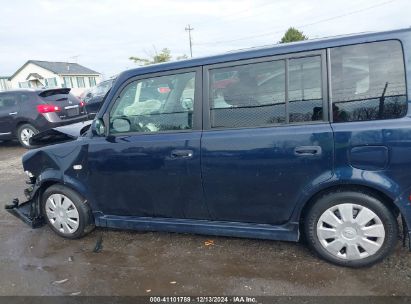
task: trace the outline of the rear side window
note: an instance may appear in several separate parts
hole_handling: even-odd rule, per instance
[[[331,63],[331,83],[333,107],[333,122],[339,122],[376,120],[397,118],[405,116],[407,109],[406,86],[402,48],[399,41],[385,41],[364,44],[332,48],[330,53]]]
[[[285,60],[276,61],[237,66],[212,70],[210,72],[210,89],[211,121],[212,127],[218,128],[225,127],[231,128],[242,127],[262,126],[269,124],[279,124],[284,123],[286,119],[285,104]]]
[[[211,128],[223,128],[256,127],[277,124],[293,123],[322,120],[323,114],[323,108],[321,68],[321,56],[316,56],[281,60],[214,69],[210,70],[210,86],[209,91],[211,123]],[[288,85],[287,81],[286,68],[288,64]]]
[[[322,110],[322,89],[321,66],[321,56],[314,56],[305,58],[291,59],[289,61],[289,90],[289,119],[290,123],[321,120],[323,115]]]
[[[7,94],[0,94],[0,110],[9,109],[16,107],[18,103],[17,94],[9,94],[5,93]]]

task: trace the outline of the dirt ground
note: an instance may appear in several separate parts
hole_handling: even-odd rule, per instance
[[[411,254],[399,242],[395,252],[383,262],[370,268],[354,270],[331,265],[315,257],[303,244],[247,239],[150,232],[146,233],[97,229],[81,240],[66,240],[57,236],[47,227],[33,230],[4,210],[3,206],[17,196],[21,198],[25,179],[21,166],[21,155],[26,151],[14,143],[0,143],[0,295],[164,295],[363,295],[411,295]],[[99,237],[103,240],[101,253],[92,253]],[[206,246],[207,240],[212,240],[215,244]]]

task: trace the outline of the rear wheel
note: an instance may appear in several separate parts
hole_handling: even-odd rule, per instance
[[[81,196],[73,190],[62,185],[57,184],[46,189],[42,197],[42,209],[44,217],[51,229],[59,235],[63,237],[72,239],[79,238],[91,231],[94,227],[93,219],[90,208]]]
[[[326,260],[338,265],[353,267],[359,267],[370,266],[386,257],[394,249],[398,236],[398,229],[397,222],[392,212],[384,205],[380,199],[370,193],[362,192],[347,191],[345,192],[333,192],[326,194],[318,199],[310,209],[305,219],[305,231],[308,242],[310,246],[318,255]]]
[[[30,124],[24,124],[20,126],[17,131],[17,136],[19,141],[22,146],[29,149],[30,148],[32,148],[29,141],[30,141],[30,138],[39,132],[35,127]]]

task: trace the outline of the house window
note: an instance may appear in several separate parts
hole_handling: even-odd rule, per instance
[[[45,86],[48,88],[53,88],[57,87],[57,82],[56,78],[46,78],[45,81]]]
[[[67,88],[73,88],[73,83],[71,77],[63,77],[64,83],[64,87]]]
[[[96,78],[94,77],[89,77],[89,81],[90,87],[92,87],[96,86]]]
[[[24,81],[26,82],[19,82],[19,87],[22,88],[29,88],[31,87],[29,81]]]
[[[79,88],[85,88],[85,84],[84,77],[77,77],[77,84]]]

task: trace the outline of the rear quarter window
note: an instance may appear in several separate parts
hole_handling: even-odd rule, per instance
[[[331,76],[333,111],[333,122],[362,121],[390,119],[399,118],[405,116],[407,112],[407,104],[405,72],[402,47],[400,41],[392,40],[332,48],[330,52],[331,64]]]

